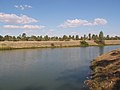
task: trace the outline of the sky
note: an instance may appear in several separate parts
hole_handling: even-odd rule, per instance
[[[113,36],[117,35],[120,36],[120,0],[0,0],[0,35],[16,35],[16,36],[20,34],[25,33],[28,35],[46,35],[53,36],[72,35],[82,35],[92,33],[97,34],[101,31],[103,31],[105,35],[109,35]]]

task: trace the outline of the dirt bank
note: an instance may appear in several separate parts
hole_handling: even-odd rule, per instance
[[[67,47],[76,46],[80,46],[80,41],[14,41],[16,42],[12,41],[3,41],[5,42],[0,42],[0,48],[15,48],[13,49],[22,48],[41,48],[56,47]]]
[[[72,41],[6,41],[0,42],[0,49],[12,49],[15,48],[13,49],[24,48],[42,48],[57,47],[73,47],[80,46],[80,40],[74,40]],[[104,42],[106,43],[104,44],[109,45],[120,45],[120,40],[108,40]],[[88,40],[86,41],[89,45],[90,46],[97,46],[99,45],[92,40]]]
[[[120,90],[120,49],[118,49],[107,53],[100,56],[94,60],[92,62],[90,67],[92,71],[90,80],[86,80],[85,83],[89,88],[91,90]]]

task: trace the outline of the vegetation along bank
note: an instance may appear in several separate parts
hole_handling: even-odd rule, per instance
[[[51,47],[49,48],[53,47],[51,48],[60,47],[75,47],[79,46],[77,47],[82,46],[97,46],[102,45],[95,42],[92,40],[80,41],[82,40],[75,40],[73,41],[4,41],[0,42],[0,49],[15,49],[30,48],[47,48]],[[105,40],[105,44],[103,45],[120,45],[120,40]]]
[[[33,36],[27,36],[26,33],[24,33],[18,36],[11,36],[7,35],[3,36],[0,35],[0,49],[13,49],[30,48],[44,48],[55,47],[53,48],[58,47],[68,47],[85,46],[92,46],[109,45],[120,45],[120,37],[116,36],[112,37],[108,35],[106,36],[103,35],[105,34],[101,31],[99,34],[99,35],[92,34],[90,33],[87,35],[81,36],[81,37],[78,35],[71,35],[73,36],[69,35],[70,36],[64,35],[61,37],[53,36],[55,37],[49,37],[48,35],[44,36],[37,36],[31,35]]]

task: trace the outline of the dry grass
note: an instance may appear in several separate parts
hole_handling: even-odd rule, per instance
[[[54,47],[67,47],[80,46],[80,40],[73,40],[71,41],[6,41],[0,42],[0,48],[16,48],[14,49],[19,48],[39,48],[52,47],[53,43],[54,45]],[[105,44],[108,45],[118,45],[119,44],[120,46],[120,40],[109,40],[105,41]],[[87,43],[91,46],[96,46],[99,45],[92,40],[86,40]]]
[[[120,45],[120,40],[105,40],[105,44],[108,45]]]

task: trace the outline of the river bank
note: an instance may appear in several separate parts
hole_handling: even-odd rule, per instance
[[[32,48],[50,48],[55,47],[53,48],[58,47],[76,47],[81,46],[80,40],[73,40],[71,41],[6,41],[0,42],[0,49],[17,49]],[[120,45],[120,40],[106,40],[105,43],[105,45]],[[98,46],[100,45],[96,43],[92,40],[86,40],[86,42],[87,42],[89,46]]]
[[[91,90],[120,90],[120,48],[116,50],[114,50],[112,51],[104,54],[100,56],[91,62],[91,66],[90,67],[92,71],[91,75],[90,80],[86,80],[85,83],[89,88]]]

